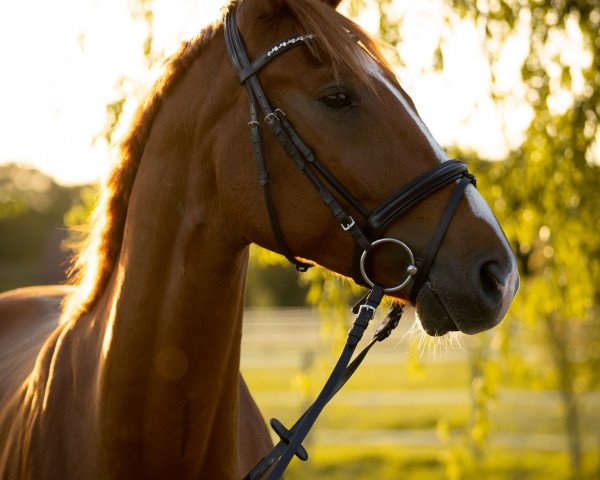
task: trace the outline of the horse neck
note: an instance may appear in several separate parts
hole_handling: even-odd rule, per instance
[[[128,210],[126,227],[118,265],[97,310],[102,312],[102,356],[98,379],[98,407],[101,448],[119,478],[126,478],[126,471],[140,467],[157,478],[168,478],[185,468],[189,476],[210,471],[210,464],[218,465],[219,476],[235,464],[236,446],[239,361],[247,247],[228,231],[226,219],[219,218],[219,205],[209,159],[200,159],[204,153],[195,146],[193,154],[181,146],[195,143],[173,133],[168,109],[181,110],[177,105],[166,106],[157,118],[138,171]]]

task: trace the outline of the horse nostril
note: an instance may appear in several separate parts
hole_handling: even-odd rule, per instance
[[[487,261],[481,266],[479,274],[480,278],[480,283],[483,295],[486,299],[490,300],[495,304],[501,303],[507,280],[507,276],[499,263],[495,261]]]

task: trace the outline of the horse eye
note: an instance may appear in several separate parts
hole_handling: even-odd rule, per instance
[[[351,106],[352,105],[352,101],[349,94],[344,92],[338,92],[329,94],[322,97],[321,100],[327,107],[334,109],[339,109]]]

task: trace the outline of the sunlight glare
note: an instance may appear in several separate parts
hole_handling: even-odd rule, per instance
[[[128,9],[128,3],[117,0],[59,0],[52,2],[26,1],[5,3],[0,16],[0,54],[3,59],[0,72],[0,162],[15,162],[36,167],[64,184],[74,184],[98,180],[109,167],[110,152],[104,141],[93,141],[102,130],[106,120],[106,105],[114,100],[117,80],[123,76],[140,81],[146,80],[141,48],[146,34],[144,23],[132,19]],[[155,42],[159,51],[173,53],[182,39],[195,35],[204,25],[217,16],[225,0],[156,0]]]
[[[139,101],[160,72],[160,64],[149,72],[142,53],[148,27],[141,19],[133,19],[127,3],[116,0],[61,0],[40,3],[29,1],[7,3],[0,18],[0,54],[4,60],[0,69],[0,162],[14,161],[36,167],[66,184],[96,181],[108,169],[111,153],[105,141],[97,141],[106,123],[106,105],[126,94],[123,119],[115,137],[122,134]],[[400,81],[414,100],[421,115],[440,144],[474,150],[485,159],[501,159],[520,144],[533,113],[526,100],[526,92],[520,77],[520,66],[527,53],[528,28],[521,26],[502,46],[494,73],[496,89],[504,98],[495,104],[491,99],[492,77],[478,27],[466,20],[460,20],[442,0],[424,0],[420,2],[393,2],[388,15],[399,22],[401,42],[397,50],[403,64],[397,70]],[[181,41],[191,38],[218,15],[226,0],[154,0],[154,50],[163,57],[175,52]],[[555,42],[563,61],[572,67],[574,93],[582,88],[581,68],[589,63],[589,55],[581,45],[581,33],[575,19],[568,22],[565,34]],[[378,33],[380,12],[370,0],[358,20],[370,33]],[[551,111],[559,111],[570,103],[573,92],[557,89],[550,101]],[[433,57],[439,38],[443,39],[443,71],[433,70]],[[454,16],[452,24],[446,24],[441,11]]]

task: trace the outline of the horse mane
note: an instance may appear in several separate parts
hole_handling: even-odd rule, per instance
[[[107,178],[101,186],[99,200],[91,216],[89,233],[86,239],[78,248],[79,252],[73,258],[68,272],[69,283],[77,285],[77,289],[64,300],[63,307],[63,321],[78,317],[92,306],[108,282],[119,256],[122,242],[128,205],[139,164],[155,118],[165,95],[186,72],[190,66],[218,30],[221,22],[217,22],[207,26],[194,39],[182,43],[178,51],[167,60],[164,73],[157,81],[138,107],[128,130],[119,145],[117,157]]]
[[[66,321],[76,318],[91,308],[108,283],[119,257],[123,238],[129,200],[140,161],[154,121],[164,97],[185,73],[207,44],[223,26],[223,18],[203,29],[197,37],[182,44],[179,50],[167,60],[164,73],[149,92],[138,108],[131,124],[119,146],[117,159],[100,190],[100,197],[91,217],[89,235],[73,258],[69,272],[69,282],[78,288],[64,300],[62,320]],[[281,8],[269,18],[275,23],[286,9],[294,18],[300,33],[315,34],[315,41],[307,43],[310,52],[316,60],[330,66],[336,77],[345,71],[368,87],[372,79],[365,64],[368,55],[378,64],[387,67],[387,63],[381,54],[376,41],[367,33],[345,17],[334,13],[332,8],[320,0],[280,0]],[[243,0],[235,0],[227,8],[235,8]]]

